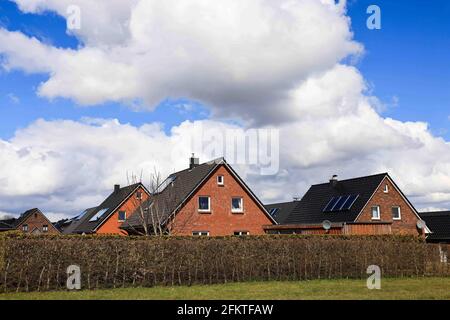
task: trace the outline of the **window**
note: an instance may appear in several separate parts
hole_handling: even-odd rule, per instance
[[[26,224],[25,223],[22,227],[22,229],[24,232],[28,232],[28,225]]]
[[[142,200],[142,192],[138,191],[137,193],[136,191],[136,199],[141,200]]]
[[[210,197],[208,196],[200,196],[199,199],[199,204],[198,202],[199,207],[198,211],[203,212],[210,212],[211,208],[210,207]]]
[[[209,231],[193,231],[192,234],[194,236],[209,236]]]
[[[235,213],[242,213],[243,211],[243,198],[241,197],[233,197],[232,200],[232,212]]]
[[[43,225],[43,232],[48,232],[48,225]]]
[[[376,206],[372,207],[372,220],[380,220],[380,208],[379,206]]]
[[[399,206],[394,206],[396,207],[392,207],[392,216],[393,220],[401,220],[401,210]]]
[[[155,192],[155,194],[161,193],[163,191],[176,180],[176,176],[172,176],[174,175],[170,176],[160,184],[157,188]]]
[[[126,219],[126,211],[119,211],[118,214],[118,221],[121,222],[125,221]]]
[[[223,186],[224,184],[224,176],[220,175],[218,176],[217,177],[217,184]]]
[[[384,188],[384,193],[389,193],[389,186],[386,184]]]
[[[244,236],[249,235],[249,232],[247,231],[235,231],[234,234],[236,236]]]
[[[109,209],[110,208],[105,208],[100,210],[89,219],[89,222],[93,222],[99,220]]]

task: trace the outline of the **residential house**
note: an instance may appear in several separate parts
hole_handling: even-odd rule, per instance
[[[16,230],[31,234],[58,234],[60,233],[40,210],[35,208],[22,213],[18,219],[14,218],[0,221],[0,231],[11,231]]]
[[[298,199],[294,199],[294,200],[290,202],[278,203],[270,204],[265,206],[267,210],[272,217],[272,218],[276,220],[278,224],[283,225],[286,221],[287,219],[298,204],[299,200]]]
[[[126,231],[120,228],[122,224],[142,203],[147,200],[150,194],[141,182],[121,188],[119,184],[114,186],[114,191],[98,206],[84,210],[81,214],[69,220],[57,222],[57,226],[61,229],[63,234],[110,234],[127,235]]]
[[[450,243],[450,211],[441,211],[437,212],[423,212],[419,214],[425,222],[427,226],[431,231],[431,234],[427,235],[426,241],[434,243]]]
[[[222,157],[210,162],[199,164],[199,159],[192,157],[189,163],[189,168],[172,174],[162,183],[148,200],[122,225],[122,229],[131,234],[159,233],[161,231],[170,235],[199,236],[259,235],[264,234],[263,225],[276,224],[275,220],[271,217],[261,202],[230,165]]]
[[[421,223],[421,219],[417,211],[391,177],[386,173],[339,181],[336,175],[329,182],[311,186],[300,201],[266,206],[278,221],[279,225],[269,225],[265,227],[266,232],[272,234],[365,234],[399,234],[424,235],[430,232],[428,228]]]

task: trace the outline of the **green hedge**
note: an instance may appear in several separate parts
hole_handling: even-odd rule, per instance
[[[380,266],[384,276],[422,276],[429,275],[440,276],[449,274],[448,265],[440,263],[437,245],[429,245],[416,238],[388,236],[275,236],[206,238],[198,237],[157,237],[151,238],[104,236],[30,236],[14,233],[0,235],[3,251],[3,261],[0,265],[0,286],[3,291],[37,291],[66,289],[66,270],[69,265],[77,265],[81,267],[82,289],[92,289],[137,286],[210,284],[241,281],[296,280],[331,278],[367,278],[366,268],[372,264]]]

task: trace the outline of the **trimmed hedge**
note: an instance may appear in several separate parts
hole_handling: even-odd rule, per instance
[[[438,246],[426,244],[417,238],[393,236],[260,236],[214,238],[210,237],[156,237],[152,238],[103,236],[29,236],[13,233],[0,235],[0,283],[1,291],[44,291],[65,289],[67,278],[66,270],[69,265],[78,265],[81,269],[82,289],[94,289],[138,286],[210,284],[242,281],[297,280],[332,278],[367,278],[366,270],[369,265],[381,266],[383,276],[397,277],[450,275],[449,265],[441,263]]]

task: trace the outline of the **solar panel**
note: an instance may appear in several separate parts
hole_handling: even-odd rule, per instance
[[[353,205],[356,201],[358,199],[359,195],[352,195],[350,196],[349,196],[344,204],[341,209],[342,211],[346,210],[350,210]]]
[[[331,212],[332,210],[332,209],[336,203],[339,199],[341,197],[333,197],[328,203],[324,209],[323,212]]]
[[[323,212],[336,212],[350,210],[353,205],[356,201],[359,196],[360,195],[345,195],[341,196],[337,196],[331,199],[323,210]]]
[[[89,222],[93,222],[98,220],[101,216],[109,210],[109,208],[104,208],[106,209],[102,209],[95,214],[89,221]]]
[[[341,196],[332,209],[333,212],[338,211],[339,211],[349,196]]]

